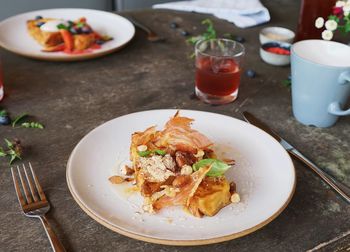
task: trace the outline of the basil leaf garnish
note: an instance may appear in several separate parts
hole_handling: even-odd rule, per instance
[[[203,167],[210,166],[211,164],[211,168],[210,171],[205,175],[212,177],[218,177],[223,175],[231,166],[219,160],[215,159],[203,159],[193,164],[193,170],[196,171]]]

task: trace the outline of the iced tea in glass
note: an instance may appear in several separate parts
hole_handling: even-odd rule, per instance
[[[223,104],[231,102],[237,99],[241,73],[241,63],[245,52],[243,44],[227,39],[213,39],[211,40],[206,40],[200,41],[195,45],[196,61],[195,90],[197,97],[205,102],[212,104]]]

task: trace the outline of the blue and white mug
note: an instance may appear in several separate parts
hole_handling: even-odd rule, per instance
[[[337,42],[320,40],[303,40],[292,45],[291,52],[292,90],[292,100],[293,114],[298,121],[306,125],[312,125],[318,127],[329,127],[335,124],[339,116],[350,115],[350,109],[344,110],[343,108],[350,96],[350,47],[346,45]]]

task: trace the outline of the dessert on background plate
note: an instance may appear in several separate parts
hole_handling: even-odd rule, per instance
[[[102,35],[95,31],[87,22],[86,18],[82,17],[75,21],[51,18],[44,18],[38,15],[35,19],[27,21],[27,29],[30,35],[40,44],[44,47],[41,51],[46,52],[57,52],[61,51],[70,54],[79,54],[92,52],[93,49],[99,49],[106,42],[113,39],[113,38],[106,35]]]
[[[87,60],[104,56],[120,50],[128,44],[132,39],[135,33],[135,28],[131,22],[118,14],[99,10],[74,8],[59,8],[55,9],[45,9],[28,12],[16,15],[8,18],[0,22],[0,46],[9,51],[25,57],[47,61],[63,61],[61,62]]]
[[[197,217],[208,216],[213,216],[218,213],[221,209],[231,203],[237,203],[240,199],[234,182],[229,183],[224,174],[234,164],[234,160],[219,160],[212,148],[213,144],[206,136],[191,128],[192,119],[180,116],[178,111],[166,124],[163,130],[156,130],[155,126],[149,127],[145,131],[133,133],[131,139],[130,153],[131,167],[125,165],[125,174],[127,177],[115,176],[109,177],[110,183],[117,184],[134,181],[136,185],[135,189],[140,192],[144,198],[144,202],[142,208],[145,212],[156,213],[162,209],[173,206],[182,206],[185,211]]]

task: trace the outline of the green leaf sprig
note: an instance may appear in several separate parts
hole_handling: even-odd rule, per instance
[[[17,159],[21,159],[22,149],[22,147],[20,141],[17,139],[16,139],[12,142],[5,138],[4,140],[6,144],[7,149],[5,150],[4,148],[0,147],[0,157],[9,157],[10,159],[9,163],[10,165]]]
[[[24,113],[16,117],[14,121],[12,122],[12,126],[13,128],[18,127],[29,128],[44,129],[44,125],[38,122],[31,121],[24,121],[25,119],[29,117],[30,116],[26,113]]]
[[[209,159],[211,158],[207,159],[203,159],[195,163],[192,167],[194,171],[198,171],[199,169],[207,166],[211,166],[211,168],[207,174],[206,175],[210,177],[219,177],[223,175],[231,166],[219,160],[215,159]]]
[[[12,125],[13,128],[17,126],[20,121],[21,121],[29,115],[26,113],[24,113],[18,116],[13,120]]]
[[[205,32],[200,35],[196,36],[193,36],[188,39],[187,38],[187,42],[194,45],[195,44],[200,40],[207,40],[214,39],[217,37],[217,33],[214,27],[213,23],[210,19],[206,19],[201,22],[202,25],[207,25],[207,28]]]

